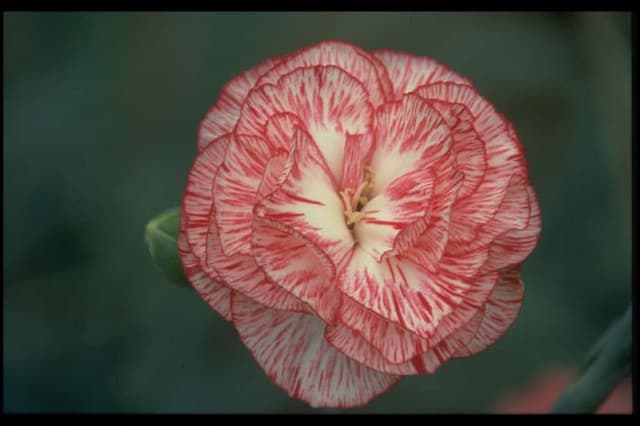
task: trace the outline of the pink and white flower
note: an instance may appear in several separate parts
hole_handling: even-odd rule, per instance
[[[191,169],[183,201],[179,247],[186,275],[206,302],[235,326],[241,339],[272,381],[292,396],[319,407],[350,407],[364,404],[396,383],[402,376],[434,372],[447,359],[475,354],[495,342],[515,320],[522,302],[523,286],[518,269],[535,247],[541,228],[539,205],[529,178],[523,149],[511,124],[463,77],[432,59],[387,50],[370,52],[342,42],[324,42],[287,56],[270,59],[230,80],[202,122],[198,137],[198,154]]]

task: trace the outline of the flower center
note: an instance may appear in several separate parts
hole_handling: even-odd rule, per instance
[[[362,181],[357,188],[346,188],[342,191],[340,193],[345,208],[344,213],[346,224],[350,228],[364,217],[364,214],[361,210],[369,200],[368,196],[373,186],[374,173],[369,166],[365,166]]]

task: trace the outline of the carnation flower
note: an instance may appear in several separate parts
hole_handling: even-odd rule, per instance
[[[198,154],[189,174],[183,202],[178,244],[185,272],[195,289],[210,306],[234,325],[241,339],[270,379],[290,395],[318,407],[349,407],[363,405],[395,384],[403,376],[435,372],[448,359],[473,355],[495,342],[515,322],[524,294],[519,269],[538,241],[541,225],[538,202],[529,178],[523,150],[512,125],[465,78],[432,59],[388,50],[369,52],[341,42],[324,42],[283,57],[269,59],[229,81],[203,120],[198,135]]]

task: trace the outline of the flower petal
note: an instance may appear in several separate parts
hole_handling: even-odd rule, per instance
[[[444,253],[454,256],[464,254],[483,246],[487,246],[499,236],[511,231],[522,231],[526,229],[531,217],[531,202],[528,190],[529,185],[525,177],[514,175],[509,181],[505,194],[494,216],[486,223],[474,230],[459,224],[450,230],[449,242]],[[525,235],[528,247],[537,240]],[[452,221],[458,221],[465,216],[461,214],[452,218]],[[468,230],[464,235],[461,230]]]
[[[364,173],[364,168],[372,152],[373,146],[373,140],[372,135],[368,134],[362,135],[353,135],[347,134],[345,142],[345,146],[342,170],[342,181],[339,188],[343,189],[350,188],[355,189],[359,186],[363,179]]]
[[[405,95],[401,100],[383,105],[376,111],[374,123],[375,141],[375,149],[371,161],[371,167],[375,174],[370,198],[382,193],[389,184],[396,178],[419,168],[428,167],[430,159],[438,158],[445,152],[449,150],[450,144],[450,138],[448,126],[440,114],[423,99],[414,95]]]
[[[421,215],[417,215],[413,218],[413,222],[395,234],[388,235],[392,240],[387,239],[387,244],[381,244],[377,250],[370,250],[378,259],[392,247],[392,254],[406,254],[408,258],[435,271],[438,260],[441,256],[447,241],[448,226],[451,208],[461,187],[463,176],[456,168],[455,155],[450,143],[451,139],[445,139],[441,144],[430,149],[430,154],[415,164],[415,169],[404,176],[422,175],[423,184],[427,182],[423,179],[430,179],[431,185],[428,196],[424,193],[425,198],[417,197],[414,201],[424,203],[424,209]],[[359,242],[363,247],[362,238],[367,239],[367,235],[372,235],[371,242],[375,244],[377,235],[386,236],[372,228],[368,234],[359,230],[360,222],[354,229]],[[378,209],[378,195],[367,204],[363,209],[365,213],[370,209],[374,210]],[[402,182],[402,177],[398,177],[384,190],[383,195],[395,187],[394,182]],[[366,226],[367,222],[363,219],[362,223]],[[426,178],[427,174],[431,177]]]
[[[269,118],[265,127],[265,136],[267,141],[274,147],[282,147],[282,149],[288,150],[295,132],[299,128],[304,128],[304,122],[303,124],[296,114],[286,112],[275,114]]]
[[[201,151],[212,141],[232,131],[236,124],[240,115],[241,107],[249,91],[253,88],[259,77],[280,62],[281,58],[272,58],[264,61],[255,67],[237,76],[226,84],[222,89],[217,101],[207,113],[201,122],[198,134],[198,146]]]
[[[493,240],[490,246],[488,260],[482,269],[489,270],[495,270],[504,268],[508,266],[517,265],[521,264],[531,253],[537,244],[541,230],[541,214],[538,201],[532,186],[527,184],[526,189],[531,213],[526,228],[510,230]]]
[[[226,256],[221,247],[216,221],[211,219],[207,240],[207,262],[214,268],[225,285],[237,292],[253,299],[257,302],[269,307],[302,312],[308,312],[308,307],[298,299],[278,286],[269,281],[262,270],[257,264],[252,255],[236,254],[232,256]],[[212,206],[212,218],[215,217],[215,206]]]
[[[307,304],[315,314],[327,323],[334,323],[337,309],[340,304],[341,294],[334,286],[335,270],[333,263],[315,245],[295,231],[282,225],[278,222],[266,219],[255,218],[252,247],[256,262],[263,270],[270,280]]]
[[[446,339],[441,341],[430,349],[426,349],[424,342],[410,341],[416,336],[389,323],[379,318],[374,320],[388,333],[382,341],[382,349],[377,348],[357,329],[340,322],[333,326],[328,327],[325,331],[325,337],[330,344],[351,358],[371,368],[385,373],[403,375],[410,375],[426,373],[434,373],[438,367],[472,340],[481,322],[481,315],[475,315],[463,326],[451,333]],[[392,357],[396,359],[404,359],[402,363],[394,363],[390,361],[385,348],[392,346],[408,349],[416,356],[409,356],[406,352],[400,357]]]
[[[400,99],[403,95],[411,92],[420,86],[430,83],[434,83],[444,81],[451,81],[463,84],[470,84],[470,81],[456,73],[444,65],[430,58],[417,56],[407,53],[388,50],[377,50],[372,54],[383,63],[386,68],[394,89],[395,99]]]
[[[456,169],[464,174],[464,181],[456,199],[461,199],[475,192],[483,180],[487,165],[487,161],[485,153],[484,144],[479,134],[475,130],[473,126],[473,115],[464,105],[451,103],[430,99],[429,104],[436,109],[449,125],[452,138],[452,145],[456,160]]]
[[[290,396],[304,400],[314,407],[352,407],[365,404],[378,395],[389,389],[400,378],[370,369],[340,353],[325,341],[323,334],[325,329],[323,322],[313,316],[270,309],[244,297],[234,295],[232,302],[233,321],[243,342],[247,347],[272,381],[286,391]]]
[[[289,113],[297,115],[304,127],[313,137],[337,181],[341,180],[343,154],[346,134],[364,134],[370,130],[373,109],[368,99],[368,93],[360,82],[339,68],[332,66],[318,66],[310,68],[301,68],[284,75],[275,84],[265,84],[251,91],[244,106],[235,133],[259,136],[266,134],[266,127],[270,118],[279,113]]]
[[[390,374],[405,375],[412,375],[418,372],[410,362],[395,364],[391,362],[377,349],[363,337],[354,330],[339,321],[336,325],[330,326],[325,329],[325,338],[329,344],[350,358],[375,370]],[[393,345],[394,342],[388,340],[387,345]]]
[[[420,87],[414,93],[427,100],[446,102],[452,104],[459,104],[465,107],[473,117],[473,128],[484,142],[486,159],[486,168],[482,182],[473,193],[460,199],[456,204],[452,212],[451,234],[455,236],[466,235],[472,237],[471,231],[485,223],[493,217],[503,198],[510,179],[514,174],[526,174],[526,165],[523,154],[523,150],[518,140],[513,138],[507,121],[499,115],[493,106],[478,94],[474,87],[452,83],[438,83]]]
[[[384,67],[380,62],[367,52],[351,44],[335,41],[328,41],[311,46],[287,57],[287,59],[260,78],[258,85],[275,83],[280,77],[300,67],[327,66],[337,66],[363,84],[375,106],[379,105],[390,99],[392,86]]]
[[[231,321],[231,306],[230,304],[231,290],[221,283],[217,279],[213,279],[207,274],[203,272],[197,257],[192,253],[192,249],[188,244],[184,227],[187,219],[181,215],[181,220],[180,231],[177,240],[177,244],[185,274],[194,288],[199,294],[211,307],[228,321]]]
[[[514,322],[520,309],[524,292],[524,287],[517,268],[510,268],[501,272],[499,282],[496,286],[480,314],[478,315],[481,320],[480,326],[472,339],[468,342],[466,346],[456,351],[455,356],[460,357],[470,356],[485,349],[500,338]]]
[[[306,132],[300,130],[294,137],[294,146],[291,153],[289,174],[274,193],[260,201],[256,207],[256,215],[279,223],[299,233],[314,244],[337,266],[353,244],[353,239],[344,219],[342,200],[339,197],[335,182],[316,145]]]
[[[278,146],[273,146],[266,140],[258,137],[246,136],[238,136],[232,140],[227,151],[225,159],[218,170],[214,184],[214,202],[216,209],[216,219],[220,235],[220,239],[224,253],[230,256],[237,253],[244,254],[250,254],[251,228],[253,210],[261,183],[268,163],[271,158],[280,156],[285,148]]]
[[[341,306],[338,312],[338,318],[340,322],[353,331],[376,350],[385,359],[381,360],[371,359],[371,367],[380,369],[385,362],[397,364],[405,362],[429,350],[429,344],[428,340],[420,337],[413,333],[386,319],[348,297],[343,297]],[[335,330],[331,329],[331,343],[345,350],[349,349],[344,343],[340,344],[340,335],[332,335]],[[365,358],[373,358],[375,354],[359,355],[355,347],[346,354],[356,359]],[[397,374],[408,374],[398,370]],[[363,343],[353,342],[356,346]]]
[[[430,345],[434,346],[449,340],[454,333],[459,329],[472,321],[475,315],[482,309],[496,285],[499,278],[499,274],[496,270],[469,279],[460,277],[460,279],[473,283],[465,293],[459,304],[450,313],[442,318],[429,340]],[[448,274],[452,274],[452,271],[446,270],[443,264],[443,268]],[[452,349],[449,346],[449,352],[453,353],[457,348]]]
[[[404,231],[409,231],[411,226],[428,215],[434,187],[434,178],[432,170],[428,169],[419,169],[396,178],[385,190],[367,203],[362,210],[364,217],[354,227],[354,234],[359,245],[362,249],[368,251],[379,262],[384,254],[395,249],[397,237]]]
[[[269,195],[281,184],[283,179],[287,174],[287,170],[289,157],[289,153],[283,150],[280,150],[277,155],[268,160],[260,183],[258,189],[257,196],[258,194],[257,200],[261,199]]]
[[[440,257],[434,271],[436,272],[444,265],[449,272],[454,275],[472,278],[479,274],[490,272],[496,270],[496,268],[485,268],[488,262],[490,247],[486,245],[479,245],[472,250],[453,254],[445,253]],[[410,252],[406,252],[408,258]]]
[[[217,275],[209,266],[206,261],[206,238],[210,219],[209,215],[213,200],[213,185],[216,173],[223,160],[227,149],[233,137],[229,134],[216,139],[198,154],[189,172],[187,184],[182,203],[181,217],[185,217],[185,232],[187,241],[193,254],[200,263],[200,268],[213,278]]]
[[[439,268],[440,259],[445,251],[449,236],[449,227],[452,208],[463,183],[463,175],[455,168],[455,155],[453,150],[449,150],[433,168],[435,177],[435,186],[431,200],[428,220],[425,216],[425,228],[416,227],[415,232],[408,232],[401,235],[397,242],[397,251],[402,254],[408,259],[427,268],[430,272],[436,272]]]
[[[421,337],[429,339],[433,338],[441,324],[445,325],[438,333],[447,334],[454,328],[469,320],[472,315],[464,316],[468,309],[461,309],[463,303],[469,306],[469,310],[480,307],[491,291],[497,278],[490,275],[471,278],[453,275],[443,266],[437,274],[431,273],[426,269],[400,256],[386,257],[380,262],[356,245],[346,266],[339,275],[337,285],[340,290],[366,308],[410,331]]]

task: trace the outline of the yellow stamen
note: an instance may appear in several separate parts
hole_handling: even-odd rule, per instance
[[[354,211],[356,212],[352,212],[348,215],[344,215],[346,216],[346,222],[348,226],[349,226],[356,223],[361,220],[364,216],[364,213],[363,213],[359,211]]]
[[[368,194],[373,187],[374,172],[369,166],[365,166],[364,168],[362,180],[356,189],[350,188],[346,188],[342,191],[339,192],[345,208],[344,212],[346,224],[350,227],[364,218],[365,214],[359,210],[369,201]]]

